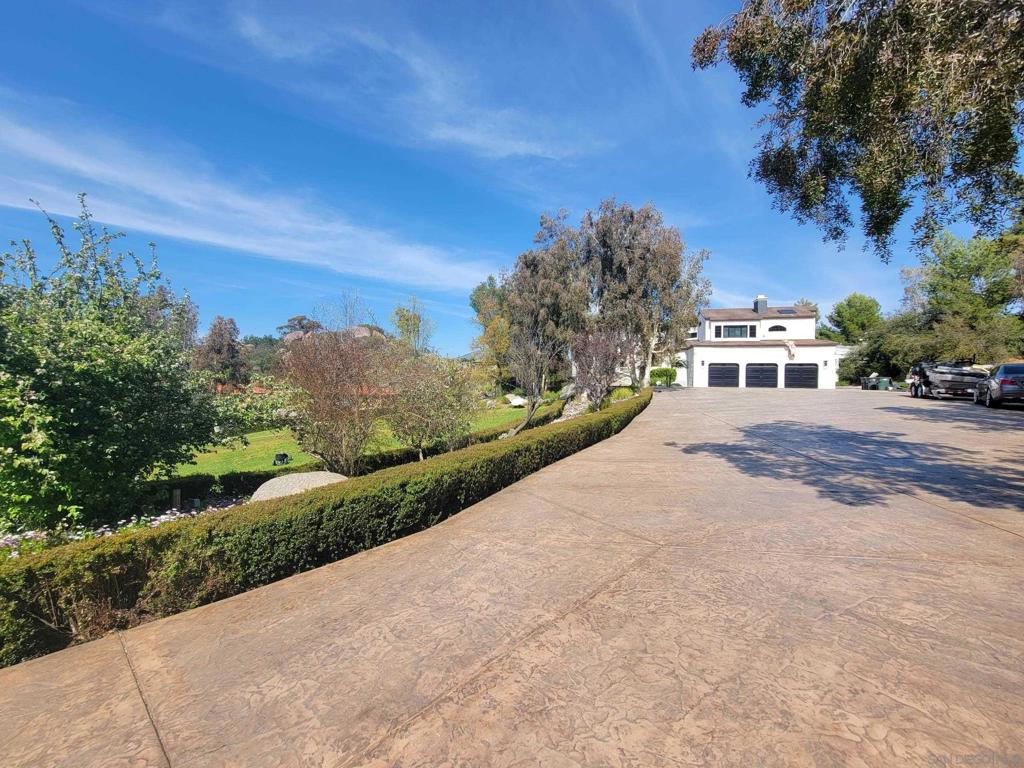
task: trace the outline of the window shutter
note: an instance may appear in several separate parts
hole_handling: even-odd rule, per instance
[[[722,334],[722,326],[720,325],[716,325],[715,328],[715,338],[721,338]]]
[[[756,336],[756,325],[750,325],[749,328],[749,337],[751,338],[755,338]]]

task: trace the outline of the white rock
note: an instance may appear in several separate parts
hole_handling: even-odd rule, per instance
[[[506,399],[512,407],[522,407],[527,405],[528,401],[524,398],[520,396],[512,394],[508,394],[510,395],[506,395]]]
[[[253,494],[250,501],[258,501],[298,494],[313,488],[345,481],[347,477],[337,473],[325,471],[316,471],[314,472],[290,473],[276,477],[262,484]]]

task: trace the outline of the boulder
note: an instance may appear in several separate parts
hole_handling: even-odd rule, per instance
[[[313,488],[345,481],[347,477],[337,473],[326,471],[316,471],[314,472],[290,473],[273,478],[262,484],[253,494],[250,501],[259,501],[302,493]]]
[[[508,394],[510,395],[506,395],[506,399],[512,407],[522,407],[527,405],[528,401],[524,398],[520,396],[512,394]]]

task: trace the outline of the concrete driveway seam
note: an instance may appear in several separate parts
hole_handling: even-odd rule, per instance
[[[133,664],[130,655],[123,638],[123,632],[116,632],[125,660],[134,682],[137,693],[145,711],[146,715],[158,744],[164,760],[168,768],[172,768],[170,758],[162,737],[156,723]]]

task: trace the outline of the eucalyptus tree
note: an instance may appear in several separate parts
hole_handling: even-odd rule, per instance
[[[540,230],[535,239],[536,247],[519,255],[513,271],[506,276],[503,283],[510,325],[509,344],[509,361],[510,371],[523,391],[528,403],[525,419],[513,432],[517,432],[528,424],[546,390],[555,366],[565,357],[574,334],[582,327],[586,310],[586,291],[581,275],[574,231],[565,224],[566,216],[562,213],[556,217],[542,216]]]
[[[916,202],[920,209],[914,224],[917,246],[927,245],[947,223],[963,218],[991,235],[1024,200],[1024,184],[1018,172],[1024,123],[1024,20],[1019,2],[988,0],[743,0],[740,9],[721,23],[707,28],[692,46],[693,67],[709,68],[727,60],[743,82],[742,104],[764,108],[763,131],[751,173],[769,189],[779,209],[790,211],[798,220],[815,222],[829,239],[842,240],[854,224],[849,195],[859,199],[863,233],[881,256],[888,260],[894,229]]]
[[[635,383],[647,385],[655,356],[674,353],[685,343],[688,329],[696,323],[698,312],[708,301],[711,291],[710,281],[703,275],[703,266],[709,254],[705,250],[687,251],[678,228],[665,225],[662,214],[650,203],[635,209],[627,203],[618,203],[612,198],[602,202],[596,214],[589,210],[583,217],[577,237],[580,264],[587,284],[589,307],[600,328],[620,334],[624,357]]]

